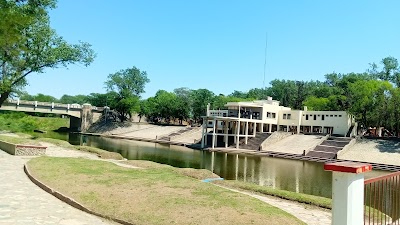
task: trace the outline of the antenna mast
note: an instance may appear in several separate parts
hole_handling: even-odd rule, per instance
[[[265,80],[266,70],[267,54],[268,38],[268,32],[266,32],[266,36],[265,49],[265,56],[264,65],[264,69],[263,84],[263,89],[265,89]]]

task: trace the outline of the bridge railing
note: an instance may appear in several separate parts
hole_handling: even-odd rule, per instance
[[[400,172],[396,172],[390,174],[374,178],[369,179],[364,181],[364,224],[400,224]]]
[[[81,109],[82,107],[82,105],[78,104],[66,104],[50,102],[44,102],[32,101],[28,101],[16,99],[7,99],[7,102],[13,104],[18,105],[16,106],[23,105],[31,105],[35,107],[41,106],[45,106],[53,108],[57,108],[76,109]],[[95,110],[100,112],[104,110],[105,107],[101,107],[91,106],[92,110]]]

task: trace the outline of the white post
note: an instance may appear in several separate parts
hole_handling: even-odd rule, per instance
[[[324,165],[324,169],[333,172],[332,179],[332,225],[360,225],[364,224],[364,172],[372,170],[372,166],[367,164],[344,162],[339,163],[328,163]]]
[[[254,122],[253,129],[253,137],[257,136],[256,135],[256,122]]]
[[[272,124],[269,124],[269,132],[272,133]]]

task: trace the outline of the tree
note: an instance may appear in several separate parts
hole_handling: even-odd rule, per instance
[[[88,103],[88,96],[84,95],[77,95],[73,96],[64,94],[60,99],[60,102],[64,104],[71,104],[75,103],[80,104]],[[102,106],[104,105],[100,105],[98,106]]]
[[[303,103],[303,105],[308,107],[308,110],[321,111],[331,110],[329,108],[329,100],[330,99],[321,97],[309,96]]]
[[[43,94],[41,93],[36,94],[38,95],[33,95],[33,96],[26,93],[26,94],[21,95],[20,98],[22,100],[32,101],[45,102],[58,102],[60,101],[56,98],[52,96]]]
[[[105,106],[109,106],[114,104],[113,101],[118,98],[118,93],[114,92],[109,92],[107,93],[91,93],[87,96],[86,97],[87,102],[91,104],[92,105],[101,107]]]
[[[55,0],[4,0],[0,2],[0,43],[0,106],[10,95],[19,91],[27,84],[26,77],[32,73],[43,73],[45,68],[51,68],[66,67],[70,64],[80,64],[87,66],[92,63],[95,57],[95,53],[91,48],[90,44],[82,42],[78,44],[69,44],[50,27],[50,22],[48,14],[48,10],[54,8],[56,4]]]
[[[201,117],[206,115],[206,108],[208,103],[212,103],[215,95],[213,95],[215,94],[207,89],[199,89],[197,90],[193,90],[192,92],[193,106],[193,118],[197,121],[199,121]]]
[[[105,83],[108,91],[115,91],[118,95],[114,100],[115,105],[109,105],[113,108],[118,112],[120,121],[124,121],[131,117],[132,113],[140,111],[140,96],[144,91],[145,84],[149,82],[146,71],[140,71],[137,67],[133,67],[123,70],[121,70],[115,73],[108,76],[108,79]]]

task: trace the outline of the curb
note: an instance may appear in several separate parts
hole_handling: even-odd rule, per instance
[[[89,209],[84,206],[75,200],[66,196],[61,193],[54,190],[47,186],[43,183],[32,176],[30,172],[26,163],[24,165],[24,172],[33,183],[48,193],[54,196],[60,200],[68,204],[73,207],[90,214],[109,220],[125,225],[135,225],[135,224],[128,222],[125,221],[120,219],[114,218],[100,214]]]

